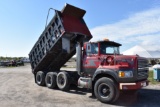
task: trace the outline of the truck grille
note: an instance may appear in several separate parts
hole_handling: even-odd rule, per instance
[[[138,59],[138,70],[137,71],[138,79],[146,79],[148,76],[148,70],[149,72],[148,64],[148,60],[146,59]]]

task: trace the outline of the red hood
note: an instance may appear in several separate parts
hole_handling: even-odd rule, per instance
[[[129,59],[133,58],[134,59],[138,58],[139,59],[145,59],[147,58],[136,55],[115,55],[115,58],[118,59]],[[114,56],[114,55],[113,54],[113,56]]]

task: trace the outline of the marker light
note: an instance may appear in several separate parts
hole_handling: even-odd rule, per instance
[[[133,77],[133,72],[131,71],[119,71],[119,77],[124,78],[129,78]]]

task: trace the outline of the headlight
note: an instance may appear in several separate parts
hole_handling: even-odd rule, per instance
[[[128,78],[133,77],[133,72],[131,71],[119,71],[119,77],[124,78]]]

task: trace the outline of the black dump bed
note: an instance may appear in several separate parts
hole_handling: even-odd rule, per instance
[[[64,8],[60,11],[55,10],[55,14],[52,19],[35,44],[29,54],[29,58],[31,63],[32,71],[34,73],[36,73],[38,71],[53,71],[60,70],[60,69],[76,52],[76,43],[78,42],[82,42],[90,40],[92,37],[92,36],[85,23],[83,19],[83,17],[86,11],[70,5],[68,4],[66,4]]]

